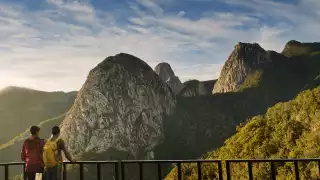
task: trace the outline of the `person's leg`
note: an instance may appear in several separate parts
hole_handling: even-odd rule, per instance
[[[35,180],[36,176],[36,173],[26,172],[25,175],[27,180]]]
[[[45,171],[45,177],[46,179],[44,180],[53,180],[52,175],[52,168],[47,168]]]

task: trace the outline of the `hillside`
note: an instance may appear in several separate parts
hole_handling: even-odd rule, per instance
[[[237,128],[237,133],[233,136],[225,141],[223,146],[215,151],[207,153],[204,157],[206,159],[257,159],[280,158],[311,158],[320,156],[320,125],[319,121],[320,115],[320,86],[311,90],[306,90],[302,92],[293,100],[283,103],[279,103],[268,110],[266,114],[253,117],[245,126]],[[317,179],[318,168],[316,164],[312,163],[300,163],[301,179]],[[277,179],[294,179],[293,168],[292,163],[279,164],[277,164],[278,172]],[[264,180],[271,179],[270,174],[270,167],[264,163],[260,163],[259,165],[255,165],[253,170],[255,178]],[[233,178],[238,179],[248,179],[245,164],[232,165],[232,170]],[[186,165],[184,168],[184,179],[196,179],[196,174],[195,165]],[[216,166],[205,165],[203,172],[206,177],[211,178],[216,177]],[[176,174],[175,170],[168,175],[167,179],[172,179]]]
[[[15,87],[10,87],[0,90],[0,144],[7,142],[18,134],[22,132],[29,127],[34,124],[38,124],[44,120],[56,117],[68,111],[68,110],[72,105],[75,98],[76,92],[71,92],[67,93],[61,92],[44,92],[25,88]]]
[[[254,116],[266,113],[267,109],[280,102],[287,101],[293,98],[303,90],[315,87],[320,82],[316,78],[320,73],[320,58],[319,54],[312,53],[304,58],[292,59],[283,58],[279,59],[280,55],[274,55],[275,52],[270,52],[270,58],[271,64],[262,67],[250,74],[245,76],[245,79],[234,92],[220,93],[216,93],[212,95],[191,97],[179,97],[176,111],[174,115],[168,118],[167,125],[165,129],[167,142],[166,140],[158,149],[164,149],[168,148],[172,149],[169,153],[163,154],[160,158],[168,157],[178,159],[199,158],[203,153],[217,148],[221,146],[226,138],[232,136],[235,132],[237,125],[246,122]],[[263,49],[258,51],[266,52]],[[231,63],[230,60],[227,65]]]

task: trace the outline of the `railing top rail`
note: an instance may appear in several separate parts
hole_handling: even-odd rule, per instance
[[[303,158],[299,159],[227,159],[224,161],[231,162],[290,162],[299,161],[303,162],[307,161],[311,162],[309,161],[320,161],[320,158]]]
[[[196,163],[198,162],[207,163],[205,162],[209,163],[216,162],[220,162],[222,161],[218,159],[212,160],[204,160],[201,159],[197,160],[123,160],[119,162],[130,163]]]
[[[123,160],[97,161],[85,161],[67,162],[63,162],[66,164],[107,164],[126,163],[199,163],[216,163],[224,161],[229,162],[256,162],[291,162],[298,161],[302,162],[311,161],[319,161],[320,163],[320,158],[303,158],[299,159],[230,159],[222,160],[218,159],[208,160],[204,160],[200,159],[196,160]],[[0,166],[13,165],[24,165],[24,162],[11,162],[7,163],[0,163]]]
[[[12,162],[8,163],[0,163],[0,166],[11,165],[24,165],[24,162]]]

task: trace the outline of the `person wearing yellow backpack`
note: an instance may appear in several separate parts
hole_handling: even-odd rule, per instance
[[[67,149],[64,141],[60,137],[60,127],[56,126],[52,128],[52,135],[46,142],[43,148],[43,160],[45,167],[45,176],[46,180],[60,180],[61,178],[61,171],[62,169],[61,164],[63,163],[62,152],[62,150],[66,157],[69,161],[73,162],[73,160],[70,154]]]

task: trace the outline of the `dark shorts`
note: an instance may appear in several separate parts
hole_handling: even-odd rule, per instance
[[[51,168],[46,168],[45,171],[45,180],[61,180],[61,177],[62,169],[61,165],[58,165],[58,166]]]

